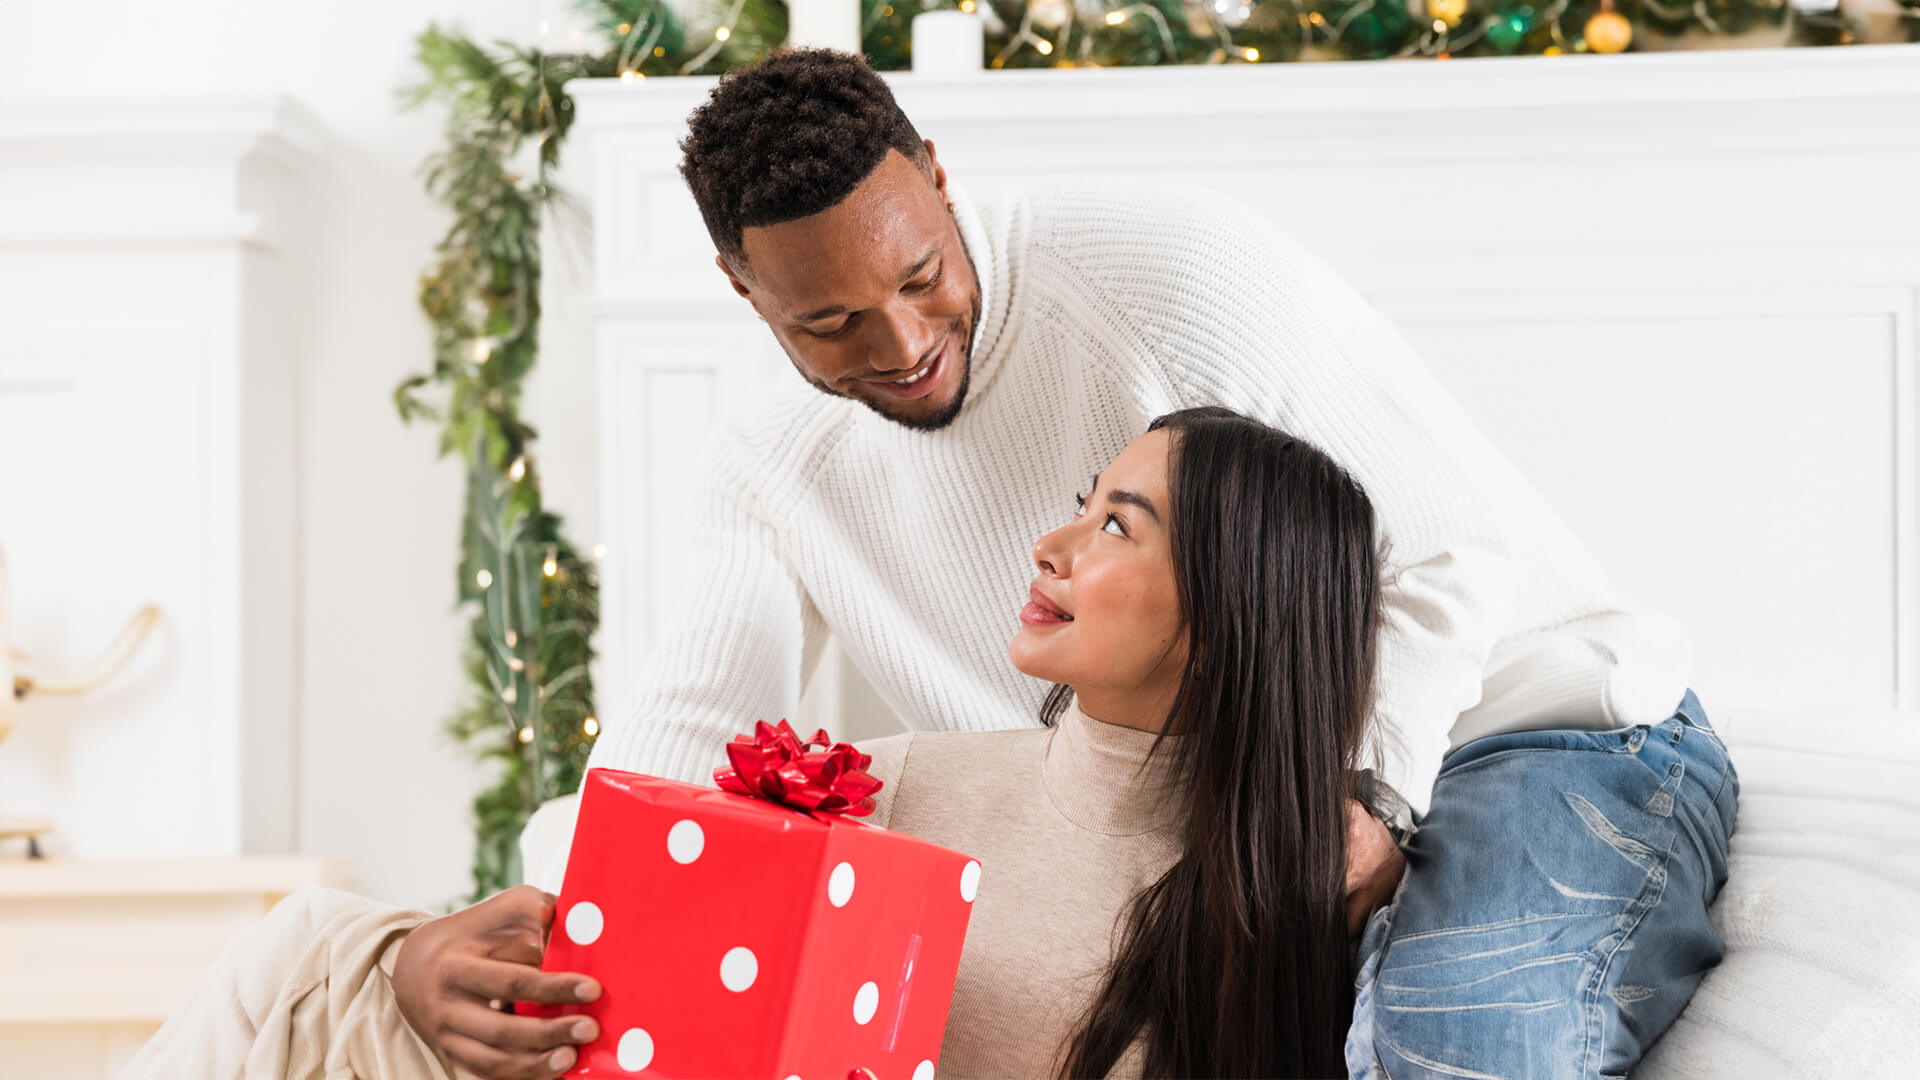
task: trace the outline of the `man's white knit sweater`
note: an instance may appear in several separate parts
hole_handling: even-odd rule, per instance
[[[915,729],[980,731],[1035,726],[1045,685],[1014,670],[1005,653],[1032,575],[1031,544],[1072,515],[1074,495],[1159,413],[1213,403],[1247,412],[1313,442],[1354,473],[1372,497],[1387,550],[1386,615],[1375,731],[1386,779],[1423,810],[1445,750],[1482,734],[1531,727],[1612,727],[1664,719],[1684,694],[1691,655],[1684,635],[1665,618],[1630,605],[1546,504],[1473,426],[1387,321],[1313,255],[1234,204],[1186,192],[1081,188],[1009,192],[976,201],[949,189],[983,295],[968,398],[954,423],[939,432],[915,431],[793,379],[791,387],[726,439],[717,456],[702,582],[677,634],[646,657],[639,696],[607,721],[590,763],[705,783],[731,735],[790,714],[829,629],[886,700]]]

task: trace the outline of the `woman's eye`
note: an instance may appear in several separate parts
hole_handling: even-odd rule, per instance
[[[937,272],[925,282],[914,284],[910,284],[908,287],[913,290],[922,292],[930,290],[936,286],[941,280],[941,274]]]
[[[1086,504],[1084,496],[1078,493],[1074,495],[1075,507],[1074,517],[1080,516],[1085,513]]]
[[[1108,514],[1102,530],[1124,538],[1126,535],[1124,528],[1117,516],[1112,514]]]

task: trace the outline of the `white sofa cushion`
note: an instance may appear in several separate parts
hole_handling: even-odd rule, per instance
[[[1920,1075],[1920,713],[1811,711],[1715,716],[1708,712],[1725,737],[1743,787],[1726,883],[1711,915],[1728,948],[1722,964],[1705,977],[1693,1001],[1633,1074],[1644,1080],[1767,1077],[1888,1077]]]

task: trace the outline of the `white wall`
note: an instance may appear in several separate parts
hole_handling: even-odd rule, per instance
[[[393,92],[416,77],[412,37],[431,22],[458,23],[479,37],[536,41],[545,18],[552,48],[567,48],[569,5],[563,0],[341,0],[326,4],[262,0],[89,0],[85,3],[0,4],[0,98],[35,100],[61,96],[157,98],[284,94],[307,106],[325,128],[331,160],[318,207],[328,237],[302,318],[316,336],[302,394],[305,434],[298,847],[305,852],[351,855],[363,891],[396,902],[431,904],[452,898],[465,889],[470,851],[467,805],[484,778],[441,733],[441,721],[462,692],[459,651],[465,624],[451,609],[462,478],[458,463],[436,459],[433,429],[401,426],[390,405],[393,384],[429,362],[427,328],[413,301],[417,278],[445,222],[422,192],[416,166],[437,144],[441,118],[435,111],[399,114]],[[551,500],[573,518],[580,543],[594,543],[590,356],[555,334],[531,403],[534,423],[559,409],[569,422],[546,424],[541,454]],[[569,273],[563,259],[548,266],[550,284]],[[564,295],[549,295],[551,312],[569,310]]]

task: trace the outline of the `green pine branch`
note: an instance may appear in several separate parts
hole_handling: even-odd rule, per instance
[[[473,899],[522,881],[516,842],[528,817],[542,801],[577,790],[597,731],[591,670],[599,614],[597,573],[544,504],[533,448],[538,434],[521,416],[525,381],[538,362],[542,224],[567,198],[553,178],[576,112],[565,87],[574,78],[718,71],[757,59],[786,36],[785,5],[764,0],[732,0],[725,34],[690,31],[672,8],[659,0],[587,0],[580,8],[606,38],[599,53],[548,53],[506,41],[482,45],[457,32],[430,26],[416,41],[421,80],[398,95],[404,109],[436,105],[445,109],[445,142],[421,166],[425,190],[449,212],[448,225],[419,281],[418,302],[431,327],[431,367],[399,382],[392,396],[402,422],[427,421],[439,427],[441,455],[461,454],[466,464],[466,507],[455,580],[457,603],[471,613],[463,663],[468,683],[463,702],[445,722],[448,734],[498,773],[474,801]]]

